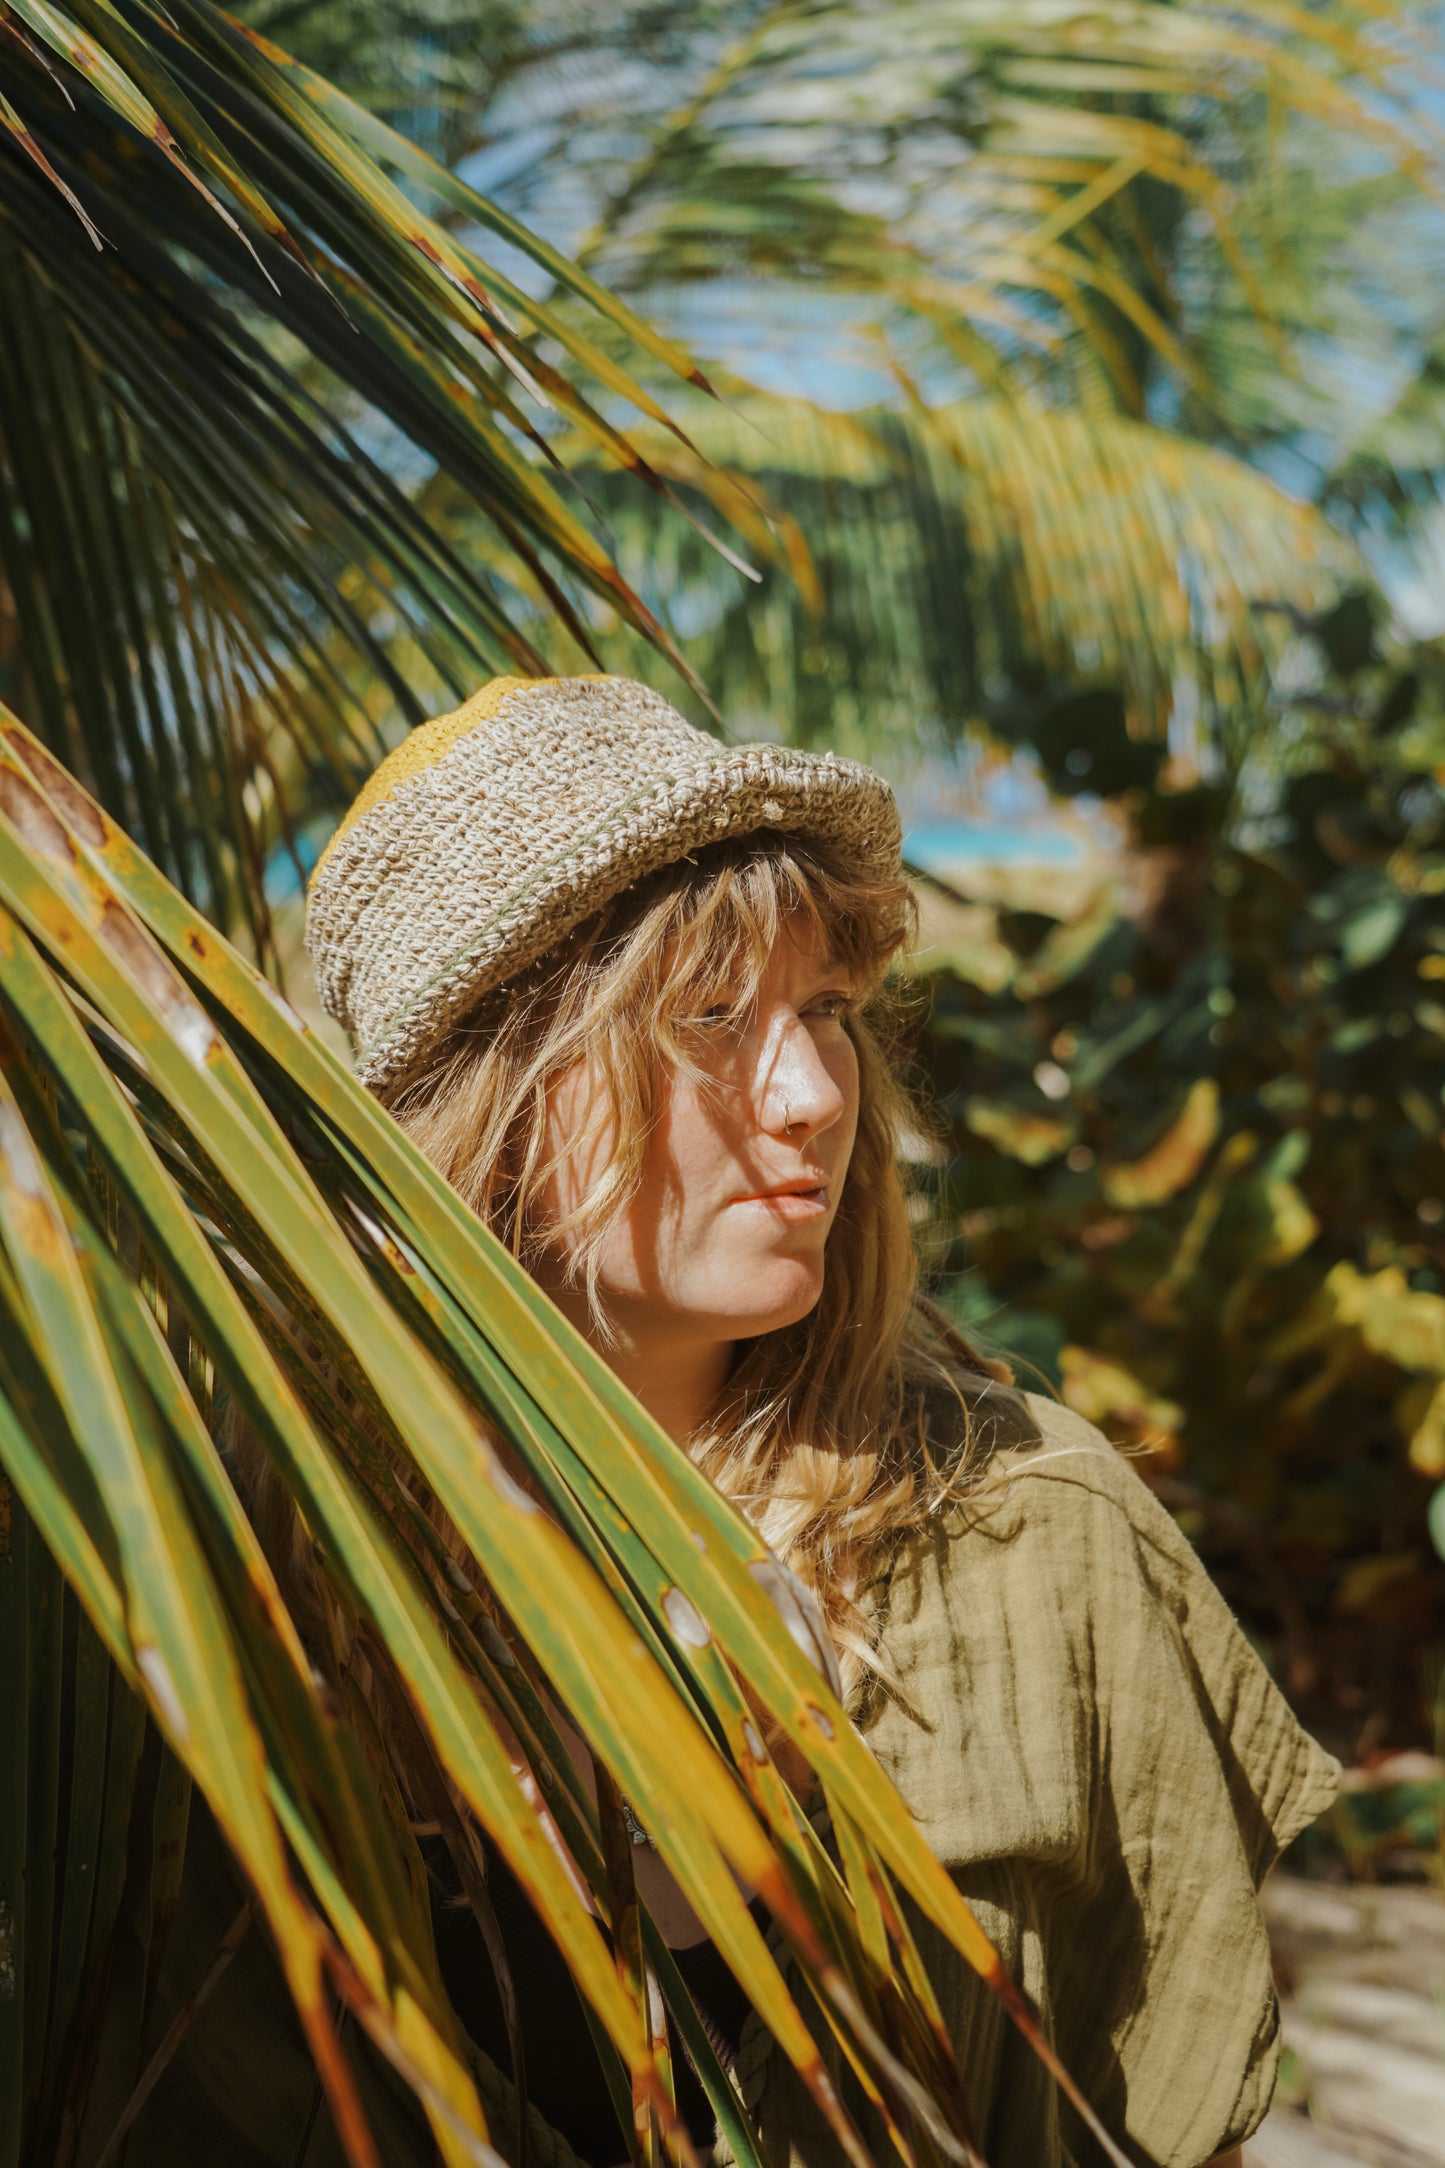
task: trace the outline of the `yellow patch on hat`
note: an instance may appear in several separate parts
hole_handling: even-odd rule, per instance
[[[333,849],[359,820],[390,797],[400,785],[441,761],[458,741],[478,725],[493,718],[511,695],[556,683],[556,679],[497,676],[484,685],[458,709],[418,725],[377,767],[346,812],[317,861],[307,888],[313,889]]]

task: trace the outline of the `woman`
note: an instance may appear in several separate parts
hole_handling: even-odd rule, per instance
[[[918,1297],[898,1155],[910,1113],[884,1058],[885,976],[910,928],[897,815],[885,784],[854,763],[764,747],[720,748],[641,685],[607,679],[498,680],[460,710],[412,734],[370,781],[316,871],[307,939],[323,1000],[357,1036],[359,1073],[646,1405],[817,1591],[858,1721],[1105,2120],[1140,2159],[1180,2168],[1232,2160],[1269,2103],[1278,2023],[1256,1888],[1276,1854],[1332,1796],[1334,1765],[1301,1733],[1171,1520],[1104,1439],[1068,1411],[989,1374]],[[1064,2168],[1094,2155],[1040,2067],[954,1952],[919,1928],[991,2168]],[[822,2168],[837,2151],[791,2072],[713,1976],[706,1989],[772,2160]],[[651,1857],[643,1889],[668,1939],[707,1972],[697,1921]]]

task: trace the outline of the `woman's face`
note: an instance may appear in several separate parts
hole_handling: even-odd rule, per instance
[[[687,1340],[728,1343],[782,1328],[810,1312],[822,1291],[826,1242],[835,1217],[856,1134],[859,1090],[857,1055],[843,1020],[854,991],[847,973],[822,947],[806,919],[788,922],[762,980],[754,1010],[741,1022],[709,1024],[698,1059],[705,1077],[673,1076],[663,1086],[638,1193],[607,1234],[598,1289],[610,1323],[635,1344],[654,1339],[660,1330]],[[596,1119],[602,1095],[590,1064],[580,1064],[557,1082],[550,1095],[548,1147],[564,1155],[546,1216],[560,1218],[581,1202],[606,1166],[612,1131]],[[563,1274],[543,1272],[544,1285]]]

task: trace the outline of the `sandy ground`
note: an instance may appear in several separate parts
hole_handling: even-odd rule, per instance
[[[1421,1887],[1334,1887],[1276,1875],[1264,1892],[1281,1982],[1286,2054],[1276,2106],[1245,2154],[1246,2168],[1445,2168],[1445,1894]]]

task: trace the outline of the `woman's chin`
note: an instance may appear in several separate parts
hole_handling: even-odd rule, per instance
[[[720,1305],[736,1316],[736,1338],[748,1339],[783,1330],[805,1318],[816,1306],[823,1291],[823,1270],[798,1264],[786,1269],[752,1275],[748,1283],[737,1291],[744,1297],[743,1303]]]

